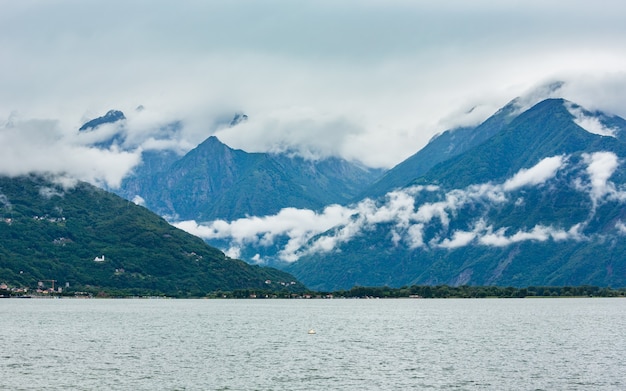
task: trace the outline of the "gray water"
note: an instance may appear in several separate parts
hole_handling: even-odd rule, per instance
[[[403,390],[411,389],[463,390],[626,390],[626,299],[573,299],[317,300],[158,300],[2,299],[0,303],[0,390],[56,389],[89,390]],[[313,328],[317,334],[307,334]]]

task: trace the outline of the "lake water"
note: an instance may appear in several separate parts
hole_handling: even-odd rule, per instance
[[[400,390],[417,389],[458,390],[626,390],[626,299],[523,299],[267,300],[156,300],[0,299],[0,390],[58,389],[89,390]]]

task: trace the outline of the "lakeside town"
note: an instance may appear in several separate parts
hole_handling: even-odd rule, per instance
[[[5,283],[0,283],[0,298],[20,298],[43,297],[59,297],[63,296],[84,297],[89,297],[93,296],[89,292],[75,291],[68,292],[67,290],[71,287],[68,281],[62,286],[56,285],[57,281],[55,280],[42,280],[37,283],[37,288],[33,289],[26,287],[9,286]]]
[[[395,298],[425,299],[434,298],[534,298],[556,298],[607,297],[622,298],[626,297],[626,288],[614,288],[585,285],[581,286],[534,286],[524,287],[474,286],[456,286],[440,285],[434,286],[422,285],[406,286],[398,288],[382,287],[366,287],[356,286],[348,290],[341,290],[330,292],[313,291],[293,292],[284,289],[277,291],[270,288],[266,289],[239,289],[231,291],[223,291],[219,290],[202,295],[190,296],[171,296],[156,292],[140,291],[122,291],[104,290],[94,287],[81,287],[81,290],[73,290],[67,282],[59,287],[56,280],[42,280],[37,283],[37,287],[33,289],[26,287],[12,287],[5,283],[0,283],[0,298],[193,298],[216,299],[323,299],[346,298],[374,299]],[[266,283],[271,284],[270,279]],[[283,285],[288,286],[288,282]]]

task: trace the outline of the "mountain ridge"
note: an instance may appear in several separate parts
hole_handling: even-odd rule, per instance
[[[41,280],[57,280],[61,284],[68,283],[72,289],[120,292],[125,295],[134,294],[162,294],[181,297],[201,297],[218,290],[254,289],[261,290],[281,290],[285,287],[277,283],[285,281],[290,289],[304,289],[294,277],[278,270],[250,265],[242,261],[228,258],[219,250],[208,245],[200,239],[172,226],[162,218],[142,207],[81,181],[71,188],[65,188],[39,176],[14,177],[0,177],[0,279],[9,285],[33,287]]]
[[[451,187],[463,187],[475,182],[483,182],[489,180],[500,179],[521,169],[525,163],[528,166],[536,163],[543,157],[550,155],[559,155],[587,149],[591,150],[616,149],[620,151],[620,155],[624,156],[624,144],[615,138],[595,135],[585,130],[573,122],[573,116],[565,107],[565,99],[546,99],[518,116],[507,126],[487,142],[476,146],[472,153],[454,157],[436,166],[419,180],[412,183],[436,183]],[[555,130],[548,133],[542,131],[548,127]],[[476,161],[476,156],[484,158]],[[497,148],[492,145],[499,144]],[[451,173],[447,176],[444,172]]]
[[[285,267],[314,289],[347,289],[355,285],[388,285],[394,287],[413,284],[486,285],[579,285],[626,286],[626,263],[623,259],[626,247],[623,243],[626,193],[626,168],[618,163],[626,157],[626,143],[620,138],[625,128],[616,128],[616,136],[594,134],[578,125],[563,99],[547,99],[522,112],[492,137],[467,151],[435,165],[426,173],[397,191],[398,200],[407,198],[413,203],[396,211],[398,220],[370,223],[347,241],[340,241],[332,251],[312,253]],[[308,249],[339,238],[350,223],[309,239]],[[393,198],[379,201],[378,209],[393,208]],[[623,120],[614,118],[617,125]]]
[[[433,137],[425,147],[387,171],[382,177],[356,197],[360,199],[367,197],[379,197],[394,189],[406,186],[417,177],[423,175],[434,166],[482,143],[497,133],[514,118],[513,114],[517,109],[518,98],[516,98],[482,123],[474,127],[463,127],[447,130]],[[458,144],[456,140],[464,140]]]
[[[120,189],[112,189],[119,195],[132,200],[137,194],[146,202],[146,206],[157,213],[172,220],[190,220],[205,221],[217,219],[234,219],[251,215],[271,215],[286,207],[320,209],[329,204],[346,202],[379,174],[380,170],[370,169],[335,157],[316,161],[282,154],[262,153],[250,153],[229,147],[215,136],[211,136],[183,156],[174,159],[152,171],[141,166],[136,171],[136,175],[125,178]]]
[[[124,113],[118,110],[109,110],[104,116],[98,117],[91,120],[82,125],[79,129],[79,131],[85,131],[90,129],[94,129],[101,125],[105,124],[118,122],[126,119]]]
[[[232,149],[211,136],[187,155],[164,166],[164,175],[152,180],[162,190],[162,201],[170,202],[177,220],[192,219],[191,229],[206,220],[207,241],[251,262],[269,263],[292,273],[313,289],[348,289],[355,285],[385,285],[396,287],[407,284],[491,285],[626,285],[626,266],[620,257],[626,250],[620,238],[626,234],[626,170],[622,164],[626,156],[626,122],[623,118],[585,109],[561,98],[548,98],[531,105],[534,98],[515,98],[478,126],[449,130],[432,139],[426,147],[395,167],[370,187],[362,181],[344,193],[331,182],[342,180],[341,161],[322,163],[285,155],[250,153]],[[205,196],[204,204],[210,203],[211,210],[198,210],[198,193]],[[195,207],[195,214],[177,213],[176,205]],[[334,203],[323,195],[342,195],[343,201]],[[348,165],[347,173],[358,175],[360,168]],[[590,261],[593,253],[603,254],[596,264]],[[342,181],[344,190],[350,182]]]

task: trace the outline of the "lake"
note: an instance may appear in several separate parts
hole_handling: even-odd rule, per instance
[[[544,299],[424,299],[244,300],[88,299],[0,299],[1,328],[0,337],[0,390],[60,389],[87,390],[394,390],[419,389],[448,390],[626,390],[626,300],[593,298]]]

